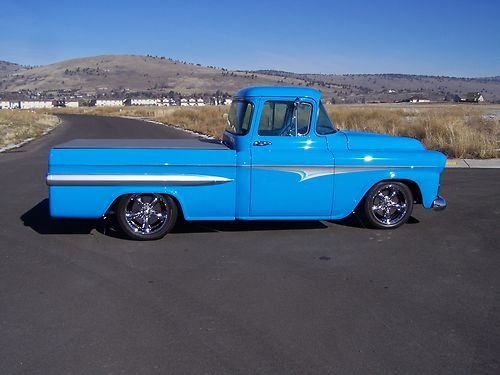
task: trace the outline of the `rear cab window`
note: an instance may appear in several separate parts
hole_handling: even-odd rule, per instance
[[[249,131],[254,107],[253,103],[249,101],[245,100],[238,99],[233,101],[230,107],[229,112],[226,118],[226,122],[227,122],[225,130],[231,133],[238,135],[246,135]]]

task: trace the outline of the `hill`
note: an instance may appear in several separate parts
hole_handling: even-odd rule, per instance
[[[242,87],[252,85],[276,85],[285,84],[282,78],[266,74],[229,71],[223,68],[207,67],[161,57],[125,55],[108,55],[75,59],[18,71],[13,71],[10,75],[2,77],[0,83],[0,91],[7,92],[16,92],[21,91],[29,95],[41,92],[50,95],[74,94],[94,96],[156,95],[172,91],[187,94],[213,93],[219,91],[231,93]],[[286,84],[304,84],[302,79],[286,79]]]
[[[212,95],[217,92],[231,94],[242,87],[257,85],[295,85],[308,86],[320,89],[328,100],[333,100],[338,103],[391,102],[403,100],[413,96],[425,97],[434,101],[451,100],[454,95],[464,96],[469,92],[481,92],[487,101],[500,101],[500,77],[482,78],[465,78],[391,74],[353,74],[345,75],[323,74],[302,74],[272,70],[248,71],[233,71],[222,68],[204,66],[157,56],[117,55],[106,55],[74,59],[37,67],[26,67],[0,60],[0,96],[7,98],[11,97],[36,98],[62,98],[75,97],[86,98],[109,97],[151,97],[176,93],[184,95]]]

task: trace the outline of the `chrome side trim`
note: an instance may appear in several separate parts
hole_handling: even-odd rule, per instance
[[[218,176],[200,175],[60,175],[48,174],[46,180],[48,186],[69,186],[73,185],[82,186],[124,185],[164,185],[189,186],[210,185],[221,184],[233,181],[232,179]]]
[[[294,173],[300,175],[300,182],[308,180],[313,178],[331,175],[335,174],[333,166],[257,166],[254,168],[261,170],[272,170],[277,171]]]
[[[444,210],[447,206],[446,200],[442,197],[438,195],[436,199],[433,202],[431,206],[432,209],[436,211],[440,211]]]

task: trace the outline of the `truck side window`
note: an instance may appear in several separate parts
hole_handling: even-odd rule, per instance
[[[310,103],[299,103],[297,113],[298,118],[297,121],[297,130],[296,127],[294,113],[294,102],[290,101],[267,101],[264,105],[259,123],[258,134],[266,136],[302,136],[307,134],[309,130],[311,120],[312,106]]]

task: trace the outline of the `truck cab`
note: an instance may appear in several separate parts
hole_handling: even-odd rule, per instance
[[[320,92],[314,89],[290,87],[255,87],[241,90],[235,95],[227,117],[227,126],[223,136],[223,143],[237,152],[236,163],[239,171],[237,177],[237,217],[242,218],[264,219],[280,217],[289,219],[298,218],[325,218],[331,215],[333,201],[334,179],[334,157],[328,142],[346,147],[345,137],[337,132],[330,120],[320,100]]]

